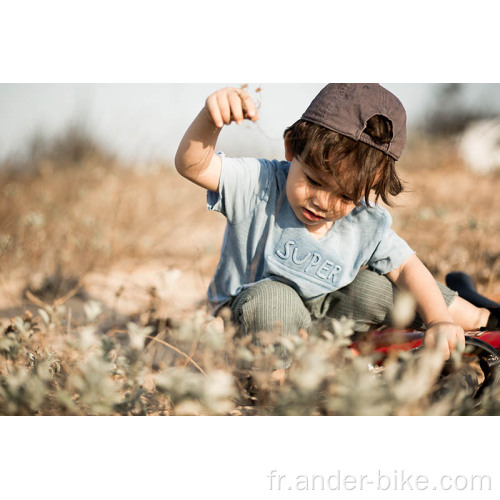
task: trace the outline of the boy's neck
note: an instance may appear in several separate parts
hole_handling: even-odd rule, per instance
[[[329,231],[334,225],[335,221],[331,221],[326,223],[319,226],[306,226],[306,228],[311,234],[315,239],[322,239]]]

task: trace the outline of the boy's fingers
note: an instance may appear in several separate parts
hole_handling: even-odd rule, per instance
[[[258,114],[254,104],[253,100],[246,90],[242,89],[239,92],[240,97],[244,113],[244,117],[253,120],[251,121],[256,121],[258,118]]]
[[[228,96],[232,118],[238,123],[242,122],[244,117],[243,112],[242,99],[241,101],[240,95],[236,92],[232,92]]]
[[[228,126],[231,122],[231,109],[229,101],[227,94],[218,94],[217,97],[217,102],[221,115],[223,122]]]
[[[445,346],[447,347],[443,350],[443,354],[444,360],[446,360],[450,359],[451,353],[451,352],[448,346]]]
[[[453,351],[457,350],[462,353],[465,349],[465,336],[462,329],[458,329],[453,332],[453,334],[448,336],[448,345],[450,352],[455,352]]]
[[[461,351],[459,352],[464,352],[465,348],[465,333],[462,329],[457,337],[457,348]]]
[[[424,344],[430,347],[436,346],[442,351],[444,359],[449,359],[452,353],[456,350],[463,352],[465,348],[465,337],[463,329],[458,325],[450,323],[444,323],[440,324],[435,324],[431,329],[430,327],[429,332],[424,338]]]
[[[458,340],[457,345],[458,349],[463,353],[465,350],[465,335],[461,335]]]
[[[206,106],[212,119],[214,123],[217,127],[222,128],[224,124],[221,113],[219,107],[217,97],[214,95],[210,95],[206,102]]]
[[[451,355],[455,350],[456,346],[454,342],[450,342],[450,340],[445,347],[444,349],[445,359],[449,359]]]
[[[459,346],[460,340],[458,332],[455,330],[447,334],[446,342],[444,346],[445,355],[445,359],[449,359],[451,355]]]
[[[228,87],[209,96],[206,101],[206,106],[211,118],[217,127],[222,128],[224,124],[229,125],[233,120],[240,124],[246,118],[256,121],[258,116],[254,103],[252,99],[245,89],[237,89]]]

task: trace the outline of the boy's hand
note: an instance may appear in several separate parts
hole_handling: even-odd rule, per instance
[[[453,352],[456,348],[459,352],[463,352],[465,348],[465,337],[463,328],[454,323],[448,322],[438,322],[429,324],[424,337],[424,345],[432,348],[437,346],[442,351],[444,359],[448,360]]]
[[[246,118],[254,122],[258,120],[258,114],[252,99],[246,90],[236,88],[228,87],[211,94],[206,101],[205,108],[211,119],[218,128],[222,128],[224,124],[228,125],[233,121],[239,124]]]
[[[222,161],[219,155],[214,153],[219,135],[224,124],[229,124],[233,121],[240,124],[245,118],[256,122],[258,115],[253,101],[244,88],[237,89],[228,87],[220,90],[209,96],[206,101],[205,105],[186,132],[178,148],[175,158],[175,165],[178,172],[184,177],[196,184],[212,192],[218,192],[222,167]]]

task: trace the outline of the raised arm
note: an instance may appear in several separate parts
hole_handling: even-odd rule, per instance
[[[232,122],[242,123],[244,119],[255,121],[259,118],[251,97],[245,90],[228,87],[211,94],[207,99],[205,105],[186,132],[178,148],[175,159],[175,165],[177,170],[181,175],[207,190],[214,191],[218,190],[222,164],[221,158],[214,153],[217,141],[221,130],[224,125],[228,125]]]

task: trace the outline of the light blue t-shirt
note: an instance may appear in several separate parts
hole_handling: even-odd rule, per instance
[[[209,302],[216,310],[250,284],[266,279],[278,280],[292,286],[304,300],[315,298],[343,287],[352,282],[361,268],[367,266],[381,274],[385,274],[395,269],[414,252],[391,228],[392,219],[388,211],[377,205],[369,207],[364,204],[356,208],[348,215],[337,221],[324,237],[318,241],[311,235],[305,226],[295,215],[286,196],[286,182],[290,166],[290,162],[249,158],[227,158],[221,152],[222,170],[218,192],[207,192],[208,209],[220,212],[228,219],[222,247],[220,261],[208,291]]]

